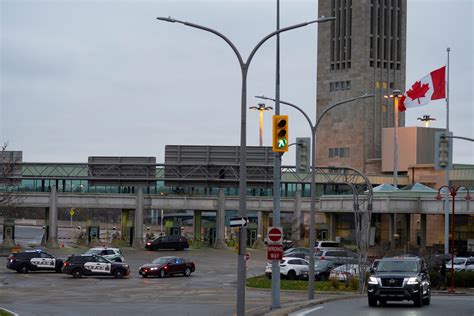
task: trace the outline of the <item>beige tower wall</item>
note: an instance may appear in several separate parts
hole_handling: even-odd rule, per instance
[[[317,166],[349,166],[366,173],[380,173],[382,160],[382,127],[393,127],[393,100],[387,100],[382,97],[395,89],[404,90],[405,85],[406,35],[406,2],[394,0],[394,9],[385,6],[383,0],[379,11],[378,1],[368,0],[336,0],[332,1],[319,1],[319,16],[336,16],[336,22],[318,24],[317,117],[331,104],[367,93],[375,94],[374,98],[349,103],[332,110],[323,118],[317,132]],[[344,155],[330,156],[330,148],[343,149]],[[393,28],[391,22],[376,24],[377,20],[383,21],[384,16],[392,20],[392,12],[394,19]],[[399,125],[404,126],[404,113],[399,117]],[[389,36],[392,31],[398,40],[390,41]],[[382,20],[376,18],[379,13]],[[344,82],[344,90],[340,84]],[[336,91],[335,84],[339,84]]]

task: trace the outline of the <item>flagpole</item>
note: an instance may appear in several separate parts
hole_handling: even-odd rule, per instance
[[[447,189],[445,199],[445,223],[444,232],[445,232],[444,237],[444,253],[449,255],[449,191]],[[449,133],[449,73],[450,69],[449,62],[450,53],[450,49],[448,46],[447,51],[447,69],[446,92],[446,133]],[[446,168],[445,173],[445,185],[449,187],[449,168]],[[454,218],[451,220],[454,221]],[[452,148],[449,149],[452,150]]]

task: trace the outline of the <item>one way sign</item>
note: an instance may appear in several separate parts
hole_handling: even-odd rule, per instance
[[[247,217],[234,217],[230,219],[230,227],[243,227],[247,226],[247,225],[249,221]]]

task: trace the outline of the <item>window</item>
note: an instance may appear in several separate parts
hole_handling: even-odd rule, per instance
[[[338,157],[349,157],[350,155],[350,149],[346,147],[347,148],[329,148],[329,158]]]
[[[346,83],[347,82],[343,81],[339,83],[342,85],[341,86],[341,90],[346,90]]]
[[[351,81],[346,81],[346,89],[349,90],[351,89]]]
[[[332,81],[330,84],[330,90],[331,92],[334,91],[334,84]]]
[[[50,258],[48,259],[54,258],[52,256],[46,253],[41,253],[40,256],[42,258]]]
[[[335,82],[335,90],[338,91],[340,90],[340,87],[339,82]]]

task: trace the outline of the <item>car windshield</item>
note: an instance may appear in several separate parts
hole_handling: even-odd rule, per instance
[[[89,255],[94,254],[98,254],[103,250],[97,249],[90,249],[83,254],[85,254]]]
[[[465,263],[466,259],[464,258],[455,258],[454,260],[454,264],[457,265],[461,265]],[[451,264],[451,259],[448,263],[448,265]]]
[[[162,264],[166,263],[169,259],[170,258],[166,258],[162,257],[161,258],[157,258],[152,261],[153,264]]]
[[[394,261],[382,261],[378,264],[377,268],[377,272],[417,272],[418,270],[418,265],[416,261],[398,261],[392,260]]]
[[[315,265],[316,268],[325,268],[329,267],[332,263],[331,261],[318,261]]]

